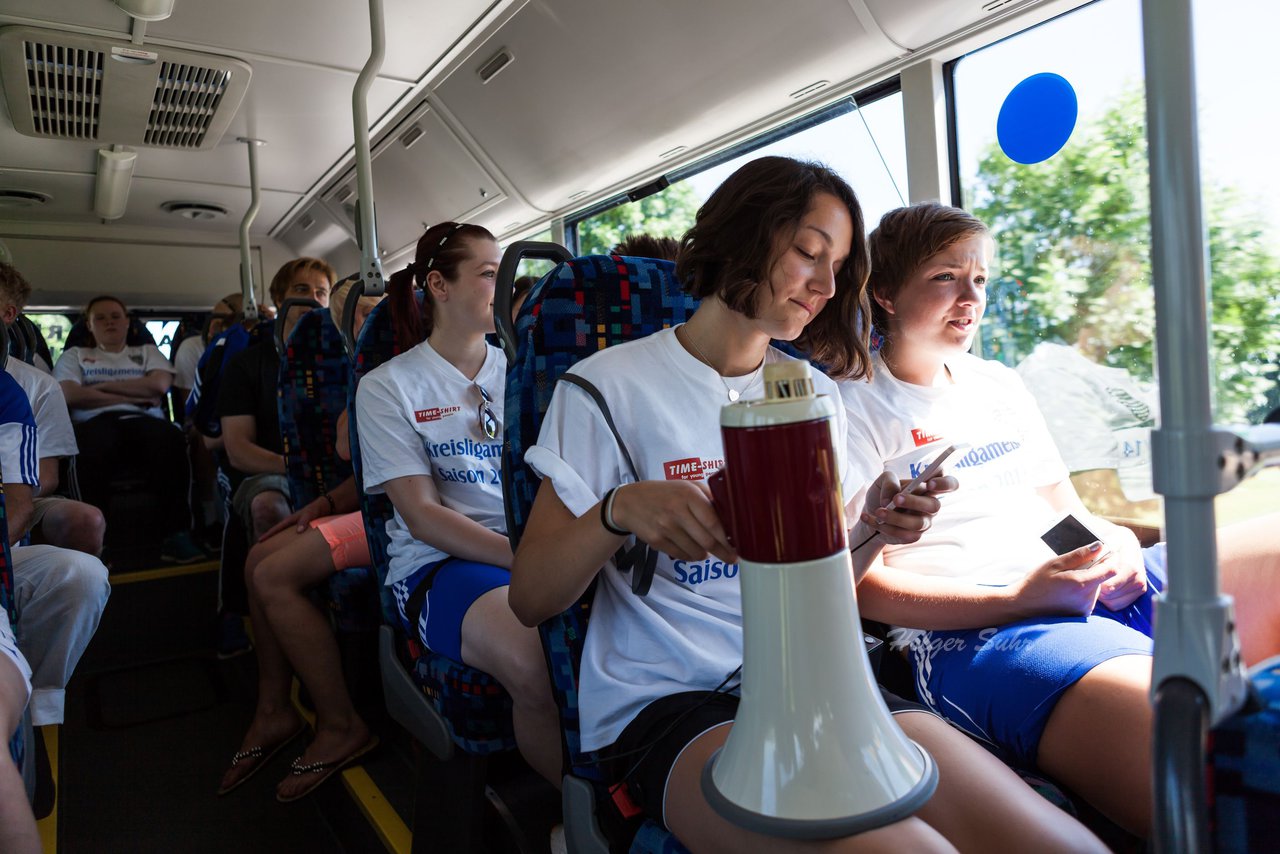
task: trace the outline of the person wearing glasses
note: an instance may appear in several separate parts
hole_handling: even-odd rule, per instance
[[[386,493],[396,510],[388,525],[390,565],[386,580],[395,595],[403,628],[434,652],[492,674],[512,696],[515,733],[520,751],[531,766],[550,781],[558,782],[560,774],[559,726],[538,633],[518,622],[507,601],[512,553],[507,537],[500,475],[506,362],[501,350],[487,343],[484,336],[494,331],[493,300],[501,252],[493,236],[481,226],[445,222],[429,228],[417,244],[414,263],[391,277],[387,291],[400,316],[412,315],[427,339],[364,376],[356,397],[364,486],[369,493]],[[412,297],[415,284],[424,291],[420,316]]]
[[[275,753],[304,729],[289,696],[294,673],[308,689],[316,711],[315,738],[277,787],[277,798],[284,803],[304,797],[336,772],[372,750],[378,741],[355,709],[345,684],[338,647],[327,619],[307,593],[340,570],[370,565],[370,554],[353,477],[348,479],[274,525],[261,536],[245,560],[244,570],[258,663],[258,696],[253,719],[219,784],[218,795],[225,795],[249,779]],[[350,280],[337,287],[330,296],[330,311],[334,324],[341,328]],[[345,409],[336,423],[336,452],[341,459],[351,459]],[[356,304],[354,329],[358,332],[380,297],[362,297]]]

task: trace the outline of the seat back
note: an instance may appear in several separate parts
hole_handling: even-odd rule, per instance
[[[291,331],[280,366],[277,403],[292,505],[297,510],[332,490],[352,475],[352,465],[337,454],[338,421],[346,405],[351,377],[351,363],[328,309],[315,309],[302,316]],[[327,588],[331,613],[340,631],[374,631],[382,622],[377,580],[371,567],[349,567],[330,576]]]
[[[3,485],[3,473],[0,471],[0,605],[6,613],[16,638],[17,624],[17,614],[14,590],[13,567],[8,536],[7,515]],[[25,752],[24,746],[23,728],[19,727],[8,741],[10,752],[15,763],[22,769]],[[6,361],[9,357],[9,346],[8,335],[3,323],[0,323],[0,372],[4,371]]]
[[[561,263],[533,287],[516,320],[516,356],[509,364],[505,410],[507,422],[503,461],[505,499],[513,545],[522,534],[539,485],[537,474],[524,461],[526,449],[535,444],[557,380],[573,364],[608,346],[635,340],[688,320],[698,303],[680,289],[671,262],[619,256],[588,256]],[[606,801],[599,755],[581,751],[577,683],[595,584],[569,610],[542,623],[540,630],[551,673],[553,692],[560,712],[566,768],[571,775],[589,780],[597,789],[596,803]],[[637,846],[660,849],[679,843],[647,821],[636,836]]]
[[[93,346],[93,337],[89,331],[87,321],[83,318],[76,321],[71,327],[68,332],[63,346],[64,350],[71,347]],[[139,318],[130,316],[125,342],[127,346],[138,346],[155,343],[154,339],[146,329],[144,324]]]

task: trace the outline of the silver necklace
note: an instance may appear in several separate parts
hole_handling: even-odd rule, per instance
[[[716,373],[726,391],[727,397],[730,403],[738,401],[742,393],[731,387],[725,378],[703,353],[686,331],[685,338],[697,357]],[[749,389],[754,383],[762,368],[765,361],[762,357],[760,364],[752,374],[744,390]]]

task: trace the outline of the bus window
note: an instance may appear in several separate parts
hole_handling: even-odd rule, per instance
[[[832,168],[851,184],[860,199],[867,228],[871,230],[884,212],[906,203],[906,153],[901,93],[896,90],[816,124],[801,119],[801,129],[761,146],[747,144],[745,152],[696,173],[636,202],[627,202],[576,221],[579,254],[605,253],[627,235],[641,233],[679,239],[692,224],[697,209],[724,180],[746,162],[763,156],[776,155],[818,161]]]
[[[962,58],[953,65],[957,157],[963,204],[990,226],[997,245],[980,339],[981,354],[1017,369],[1039,402],[1080,493],[1093,511],[1145,529],[1158,530],[1164,514],[1151,484],[1150,429],[1158,422],[1147,156],[1139,2],[1135,0],[1102,0]],[[1266,405],[1266,365],[1273,369],[1280,338],[1275,321],[1280,256],[1262,240],[1260,222],[1227,212],[1247,195],[1242,177],[1205,170],[1204,189],[1211,261],[1213,356],[1217,422],[1260,421]],[[1013,88],[1033,75],[1049,72],[1066,80],[1075,92],[1079,114],[1064,146],[1038,162],[1027,163],[997,134],[998,118]],[[1280,478],[1272,471],[1218,501],[1220,525],[1280,507]],[[1252,168],[1275,170],[1258,160]]]
[[[66,315],[54,313],[25,313],[41,332],[49,348],[52,363],[56,363],[65,345],[65,339],[72,326],[72,321]]]
[[[175,319],[150,318],[145,321],[145,328],[154,340],[157,347],[166,358],[172,358],[171,353],[174,341],[179,325],[179,320]]]

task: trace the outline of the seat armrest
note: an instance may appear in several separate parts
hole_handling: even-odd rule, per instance
[[[595,793],[591,783],[578,777],[568,775],[563,778],[562,801],[566,847],[577,854],[609,854],[610,848],[597,822],[595,806]]]
[[[379,664],[386,706],[390,716],[442,762],[452,757],[455,747],[446,725],[428,698],[406,670],[396,653],[396,637],[393,629],[385,624],[379,628]]]

